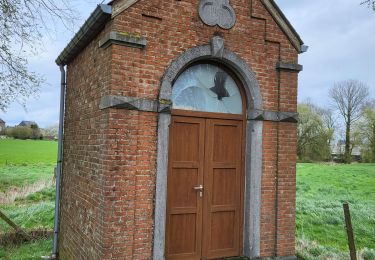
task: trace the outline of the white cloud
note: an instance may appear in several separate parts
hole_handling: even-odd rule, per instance
[[[375,67],[375,37],[373,33],[373,28],[375,24],[375,11],[359,5],[360,1],[351,1],[301,0],[297,1],[281,0],[277,0],[279,5],[305,42],[310,48],[308,52],[300,56],[300,63],[304,65],[304,71],[300,74],[299,81],[299,100],[303,100],[309,97],[315,102],[321,105],[325,105],[329,104],[328,90],[335,82],[352,78],[360,80],[370,85],[372,98],[375,98],[375,75],[373,71]]]

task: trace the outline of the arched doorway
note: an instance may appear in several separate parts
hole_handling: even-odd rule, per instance
[[[246,105],[242,98],[240,82],[231,71],[217,63],[202,62],[191,65],[179,75],[173,85],[172,96],[172,115],[169,139],[169,155],[166,228],[166,246],[165,253],[167,259],[214,259],[241,255],[242,241],[244,168],[243,162],[245,137],[244,132]]]
[[[167,193],[170,140],[169,136],[171,131],[172,116],[177,116],[177,114],[172,115],[170,105],[172,102],[172,87],[181,73],[183,72],[193,64],[203,63],[207,61],[215,62],[222,65],[228,69],[231,75],[236,75],[232,78],[238,79],[243,88],[242,103],[248,104],[244,109],[243,114],[247,114],[247,119],[243,122],[244,126],[243,132],[246,137],[244,153],[244,168],[243,215],[243,219],[240,232],[242,236],[240,243],[243,247],[240,253],[251,258],[255,258],[260,256],[260,220],[262,159],[262,147],[263,121],[251,120],[253,114],[263,110],[262,99],[260,89],[254,73],[245,61],[230,50],[223,47],[222,51],[218,57],[216,47],[217,40],[221,41],[223,40],[216,36],[211,40],[211,44],[197,46],[187,50],[173,61],[167,69],[161,81],[161,86],[159,98],[158,142],[157,161],[156,189],[155,198],[155,219],[153,243],[153,260],[161,260],[166,258],[166,253]],[[233,114],[232,116],[238,116],[242,118],[242,115]],[[194,113],[206,113],[204,112],[194,111]]]

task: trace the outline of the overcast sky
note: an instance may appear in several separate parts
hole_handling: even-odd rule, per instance
[[[304,71],[299,74],[299,101],[303,101],[309,98],[320,106],[329,106],[328,90],[336,82],[348,79],[359,79],[370,86],[371,97],[375,99],[375,11],[360,5],[361,0],[276,0],[282,10],[303,39],[306,45],[310,46],[308,52],[300,55],[300,62],[304,67]],[[47,83],[42,89],[38,98],[31,98],[27,103],[27,111],[20,105],[15,103],[10,106],[6,113],[0,112],[0,117],[10,125],[15,125],[24,120],[36,121],[40,127],[47,127],[58,122],[60,75],[59,69],[54,62],[56,58],[73,36],[72,32],[61,30],[56,39],[45,38],[44,49],[39,56],[30,58],[30,68],[35,71],[45,76]],[[82,18],[86,19],[95,8],[96,4],[94,0],[86,0],[84,4],[78,5]]]

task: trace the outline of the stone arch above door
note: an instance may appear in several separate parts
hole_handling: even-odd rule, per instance
[[[216,61],[226,66],[235,73],[237,77],[241,80],[243,86],[246,94],[248,115],[251,110],[263,110],[263,103],[260,88],[254,72],[249,67],[245,61],[233,52],[225,48],[224,41],[221,37],[216,36],[211,39],[211,44],[198,46],[185,51],[184,53],[171,63],[162,79],[159,97],[160,103],[159,111],[163,110],[163,104],[167,104],[170,102],[172,93],[172,86],[175,79],[184,68],[197,61],[206,60]]]
[[[155,218],[153,260],[164,260],[166,217],[166,204],[169,138],[169,126],[171,122],[171,117],[170,113],[171,105],[172,88],[174,81],[182,71],[183,71],[190,65],[198,61],[213,61],[224,65],[236,75],[243,85],[247,103],[247,114],[254,110],[263,110],[262,99],[260,89],[254,73],[249,67],[244,60],[234,53],[224,47],[224,40],[220,37],[216,36],[211,40],[211,44],[198,46],[188,50],[172,62],[162,78],[159,99],[158,146],[157,161],[156,191],[155,200]],[[262,152],[262,143],[263,121],[258,121],[248,120],[246,128],[245,170],[244,219],[243,231],[244,237],[244,255],[252,258],[260,257],[260,221],[261,199]]]

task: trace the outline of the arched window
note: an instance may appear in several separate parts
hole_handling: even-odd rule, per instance
[[[219,66],[207,63],[202,64],[197,64],[192,66],[187,69],[178,77],[173,86],[172,95],[173,109],[198,111],[205,112],[225,113],[234,114],[242,114],[243,110],[241,94],[236,82],[232,77],[232,76]]]

